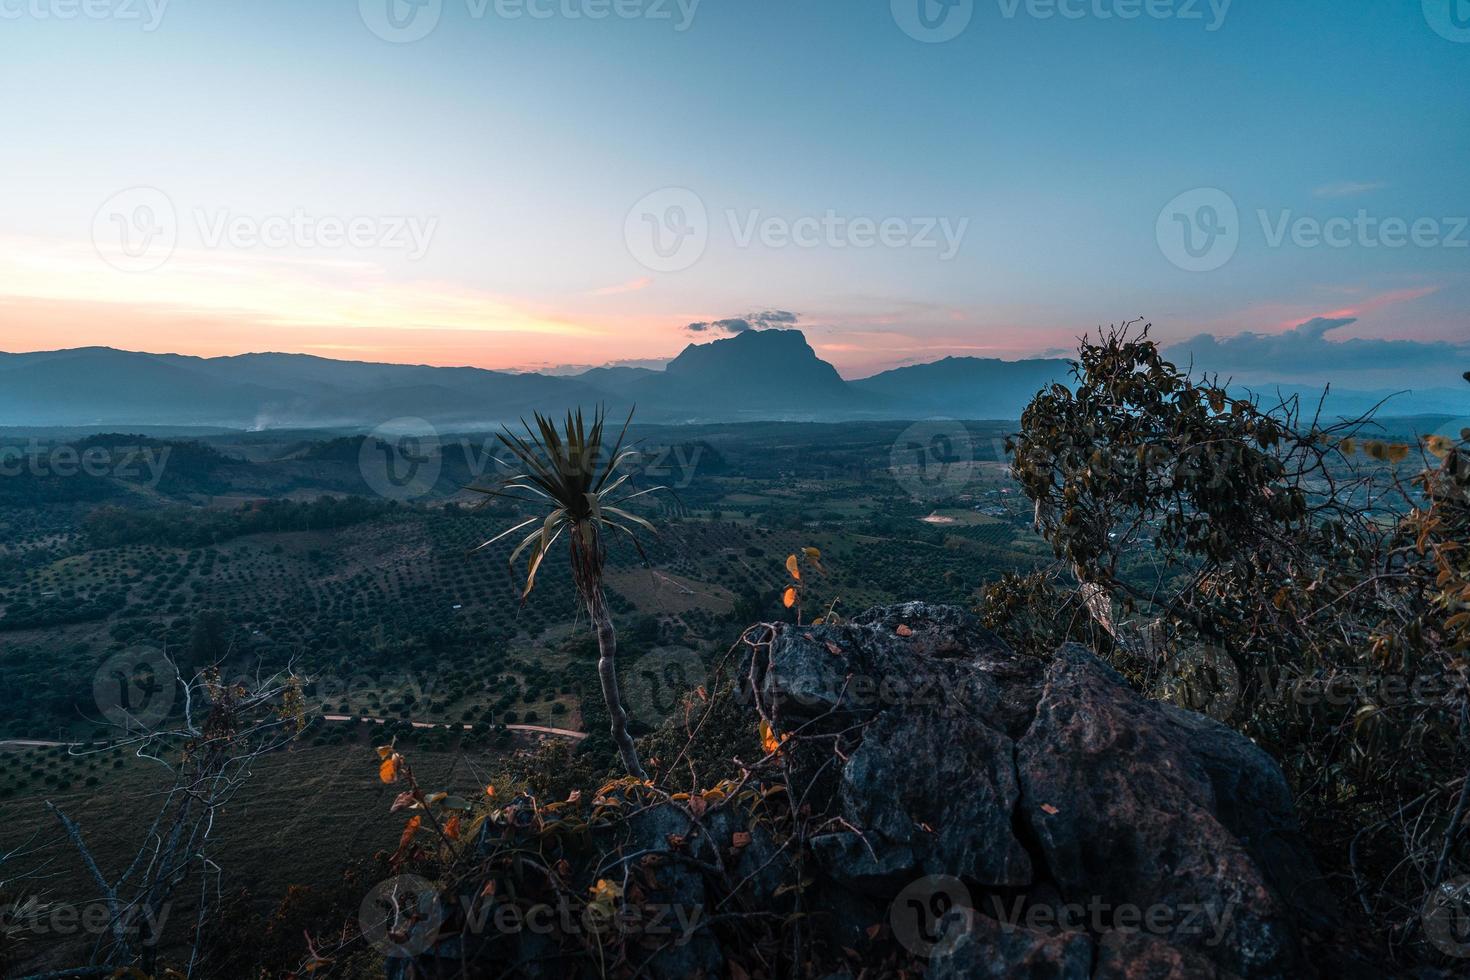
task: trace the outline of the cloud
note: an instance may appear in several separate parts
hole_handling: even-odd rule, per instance
[[[1195,369],[1245,379],[1290,380],[1311,377],[1338,382],[1372,378],[1378,382],[1413,387],[1451,384],[1470,361],[1470,344],[1365,338],[1334,341],[1328,335],[1358,322],[1357,317],[1324,317],[1318,316],[1281,333],[1244,332],[1225,338],[1206,333],[1166,347],[1164,353],[1177,364],[1192,362]]]
[[[693,333],[719,332],[734,334],[749,331],[795,325],[799,319],[798,314],[780,310],[768,310],[742,316],[707,322],[696,322],[688,324],[685,329]]]
[[[1385,188],[1387,184],[1383,182],[1365,182],[1341,181],[1317,187],[1313,192],[1316,197],[1323,198],[1339,198],[1356,196],[1376,190]]]
[[[619,284],[598,289],[593,291],[592,296],[608,296],[625,294],[640,291],[652,284],[652,277],[643,277]]]

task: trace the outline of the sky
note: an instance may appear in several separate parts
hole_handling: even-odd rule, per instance
[[[1327,370],[1353,384],[1453,383],[1470,360],[1470,1],[1350,2],[1319,0],[286,0],[0,0],[0,351],[98,345],[209,356],[271,349],[366,360],[527,369],[659,361],[733,329],[796,326],[847,378],[950,355],[1020,358],[1060,352],[1097,325],[1145,316],[1162,341],[1223,358],[1227,349],[1283,381]]]

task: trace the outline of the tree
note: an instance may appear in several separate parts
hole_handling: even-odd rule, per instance
[[[1423,942],[1421,911],[1463,897],[1453,886],[1470,871],[1470,681],[1470,431],[1394,440],[1387,422],[1368,416],[1332,421],[1288,398],[1266,408],[1257,399],[1236,397],[1218,378],[1194,377],[1165,360],[1146,332],[1127,324],[1081,342],[1072,386],[1054,385],[1034,397],[1009,443],[1013,474],[1035,507],[1035,524],[1058,558],[1057,567],[1026,577],[1010,576],[985,591],[986,622],[1043,656],[1042,643],[1091,638],[1115,666],[1147,691],[1230,722],[1273,753],[1297,788],[1320,852],[1335,863],[1332,877],[1351,884],[1351,903],[1392,947]]]
[[[1248,653],[1268,640],[1276,653],[1300,657],[1314,645],[1315,623],[1295,620],[1285,607],[1251,600],[1308,584],[1325,569],[1361,576],[1382,559],[1382,542],[1363,515],[1377,495],[1369,478],[1346,467],[1339,441],[1363,428],[1363,419],[1303,423],[1294,400],[1265,411],[1251,400],[1233,397],[1217,378],[1194,379],[1163,358],[1153,342],[1128,324],[1082,343],[1074,367],[1075,391],[1059,384],[1039,392],[1022,415],[1020,431],[1006,445],[1013,454],[1012,473],[1034,505],[1035,525],[1076,577],[1084,609],[1121,652],[1145,666],[1193,641],[1218,645],[1245,671]],[[1139,610],[1149,614],[1142,622],[1122,618]]]
[[[599,407],[588,427],[580,410],[567,414],[561,434],[551,419],[535,413],[536,430],[527,425],[524,439],[507,429],[498,437],[521,468],[489,488],[469,488],[484,494],[531,503],[550,510],[514,526],[479,546],[480,550],[536,524],[509,555],[512,567],[523,552],[528,554],[522,602],[534,588],[540,566],[555,544],[565,535],[574,586],[595,631],[599,651],[598,676],[610,718],[611,735],[627,772],[641,779],[646,777],[629,733],[616,672],[617,640],[604,588],[607,531],[624,533],[647,560],[636,530],[658,533],[651,523],[620,506],[663,487],[653,487],[616,498],[612,495],[628,481],[629,473],[616,474],[637,452],[623,447],[632,415],[631,411],[610,451],[604,456],[605,411]]]

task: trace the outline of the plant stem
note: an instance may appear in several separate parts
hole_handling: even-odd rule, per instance
[[[627,730],[627,715],[622,703],[616,672],[616,635],[601,587],[596,587],[588,596],[588,611],[595,629],[599,650],[598,673],[604,698],[610,718],[611,735],[627,772],[640,779],[648,779],[640,763],[635,746]]]

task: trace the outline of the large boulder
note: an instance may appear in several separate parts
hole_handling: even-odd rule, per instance
[[[1139,696],[1119,675],[1082,647],[1066,646],[1046,661],[1020,657],[969,615],[953,608],[914,603],[872,610],[840,626],[780,628],[757,672],[761,698],[786,733],[861,727],[861,741],[841,766],[836,795],[845,829],[812,843],[825,874],[845,887],[898,890],[925,876],[951,876],[963,882],[974,910],[964,937],[930,952],[938,975],[1070,976],[1085,962],[1096,976],[1196,976],[1207,969],[1238,977],[1298,977],[1312,973],[1300,944],[1302,928],[1331,929],[1333,909],[1297,827],[1289,790],[1278,766],[1250,740],[1207,718]],[[1075,941],[1096,949],[1079,961]]]
[[[750,724],[767,723],[777,749],[729,794],[758,801],[749,807],[695,801],[641,796],[625,824],[592,834],[596,868],[568,871],[579,887],[632,859],[652,868],[639,894],[673,903],[711,905],[702,925],[675,946],[642,938],[636,975],[673,978],[726,975],[719,964],[738,962],[744,975],[839,974],[848,968],[944,978],[1290,978],[1314,976],[1314,958],[1304,952],[1303,936],[1334,929],[1335,914],[1297,829],[1288,788],[1277,765],[1248,739],[1208,719],[1140,696],[1089,651],[1070,645],[1043,659],[1019,656],[962,610],[914,602],[872,610],[845,623],[812,627],[777,625],[753,642],[741,671]],[[529,975],[542,937],[465,937],[447,941],[415,963],[419,976],[454,975],[461,962],[486,964],[468,975]],[[556,975],[582,975],[562,960]],[[795,949],[801,967],[781,958]]]

